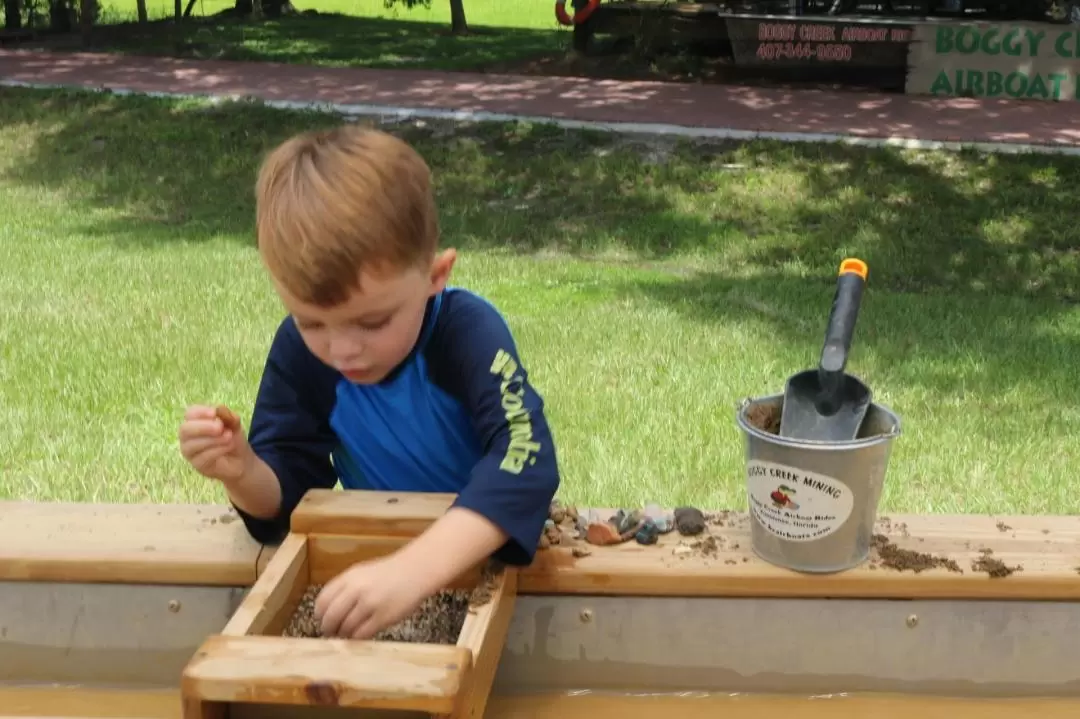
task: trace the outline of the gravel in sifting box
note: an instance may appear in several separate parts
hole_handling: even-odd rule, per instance
[[[414,613],[397,624],[383,630],[372,638],[377,641],[388,641],[450,645],[455,644],[470,610],[487,604],[491,600],[499,569],[487,568],[477,588],[470,590],[443,590],[426,599]],[[315,601],[323,585],[311,585],[307,589],[283,633],[284,637],[321,638],[319,623],[314,614]]]

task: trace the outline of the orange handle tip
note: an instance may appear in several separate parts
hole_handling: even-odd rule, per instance
[[[839,271],[839,275],[850,273],[858,274],[865,282],[868,275],[868,265],[863,261],[856,258],[848,258],[842,261]]]

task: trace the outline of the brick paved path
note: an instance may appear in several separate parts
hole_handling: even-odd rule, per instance
[[[476,111],[606,122],[654,123],[776,133],[819,133],[871,138],[900,138],[935,141],[1031,144],[1080,148],[1080,102],[1055,103],[918,97],[913,96],[573,78],[318,67],[264,63],[189,60],[167,58],[9,50],[0,52],[0,80],[172,93],[249,95],[269,100]]]

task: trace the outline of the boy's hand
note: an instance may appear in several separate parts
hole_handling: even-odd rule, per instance
[[[182,455],[201,475],[218,480],[227,485],[235,483],[251,471],[254,461],[254,454],[243,433],[240,418],[226,407],[192,406],[187,409],[178,433]]]
[[[400,555],[392,555],[388,557],[357,564],[331,580],[318,595],[315,605],[315,616],[320,622],[323,636],[359,639],[366,639],[406,618],[415,611],[428,595],[426,583],[418,574],[415,566],[401,560]]]

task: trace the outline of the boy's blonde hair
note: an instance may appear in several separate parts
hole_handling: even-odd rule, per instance
[[[268,155],[259,171],[256,187],[256,223],[258,248],[269,271],[291,296],[305,303],[326,307],[342,303],[358,285],[358,276],[362,268],[377,273],[406,269],[431,260],[438,246],[439,230],[429,168],[419,154],[405,142],[389,134],[355,125],[346,125],[332,129],[302,133],[285,141]]]

